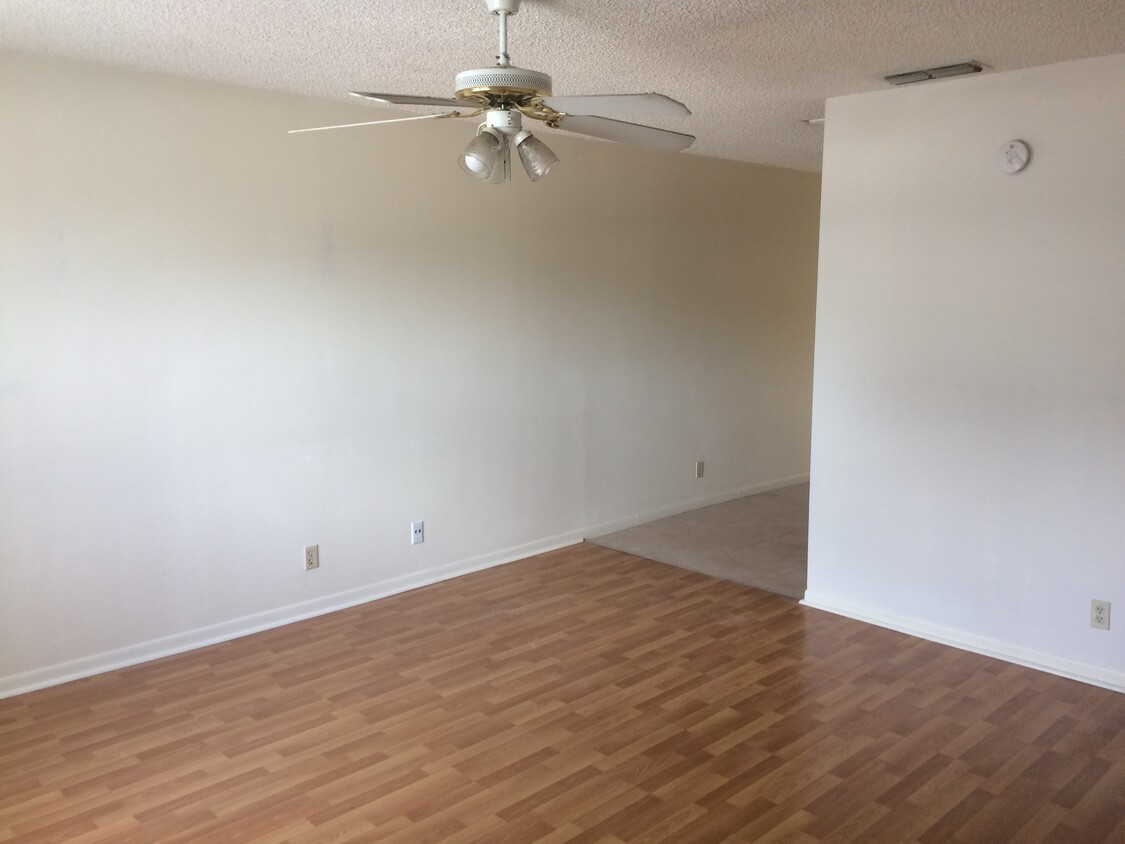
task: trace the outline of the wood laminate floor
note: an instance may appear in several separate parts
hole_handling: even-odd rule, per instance
[[[283,628],[0,702],[0,841],[69,842],[657,842],[1125,842],[1125,696],[798,606],[776,595],[586,543]]]

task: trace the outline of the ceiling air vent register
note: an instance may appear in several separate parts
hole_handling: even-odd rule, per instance
[[[962,63],[890,75],[883,78],[886,82],[896,86],[981,72],[984,66],[976,60]]]

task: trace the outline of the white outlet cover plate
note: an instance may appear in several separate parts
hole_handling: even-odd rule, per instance
[[[1110,630],[1110,613],[1111,605],[1109,601],[1104,601],[1093,599],[1091,602],[1091,612],[1090,623],[1092,628]]]

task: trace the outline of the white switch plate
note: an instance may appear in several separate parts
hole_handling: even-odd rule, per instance
[[[704,461],[700,460],[695,463],[695,478],[700,479],[704,477]]]
[[[424,542],[424,521],[415,521],[411,523],[411,545],[416,545]]]

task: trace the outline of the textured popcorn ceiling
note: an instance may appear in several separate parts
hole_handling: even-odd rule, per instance
[[[1125,51],[1125,0],[697,0],[693,3],[646,0],[527,0],[511,22],[509,48],[514,64],[551,74],[556,95],[659,91],[687,103],[694,117],[662,121],[663,127],[697,134],[695,154],[812,170],[820,168],[822,131],[800,120],[821,115],[826,97],[885,88],[885,74],[975,59],[998,71]],[[344,100],[349,89],[450,97],[456,71],[493,65],[497,29],[482,0],[274,0],[3,0],[0,4],[0,48],[50,54],[137,69]],[[402,115],[402,110],[366,105],[372,119]]]

